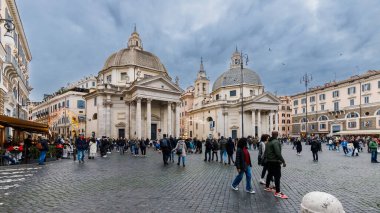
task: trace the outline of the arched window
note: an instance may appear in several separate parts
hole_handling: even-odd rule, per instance
[[[304,123],[308,121],[305,117],[301,119],[301,123]]]
[[[376,116],[380,116],[380,109],[376,112]]]
[[[93,120],[97,120],[97,113],[94,113],[92,118]]]
[[[360,115],[356,112],[350,112],[352,113],[348,113],[346,116],[346,118],[358,118],[359,116]]]
[[[208,122],[213,121],[212,117],[208,117],[207,120]]]
[[[319,117],[318,120],[319,121],[327,121],[328,119],[328,117],[324,115],[323,115]]]

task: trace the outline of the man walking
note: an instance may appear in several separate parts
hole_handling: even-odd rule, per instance
[[[40,150],[39,165],[45,165],[45,162],[46,154],[49,150],[47,139],[44,137],[40,140],[40,144],[39,148]]]
[[[371,151],[371,163],[380,163],[377,160],[377,152],[378,146],[377,141],[376,143],[374,139],[368,139],[370,140],[369,144],[369,148]]]
[[[168,165],[168,159],[171,151],[170,144],[170,143],[166,137],[166,134],[163,134],[163,139],[160,140],[160,148],[162,152],[163,158],[164,166],[167,165]]]
[[[348,153],[348,147],[347,149],[348,143],[346,138],[344,138],[341,144],[343,150],[345,155],[349,154]]]
[[[76,142],[77,152],[77,156],[79,163],[84,163],[84,153],[87,148],[87,144],[86,140],[85,140],[83,135],[81,133],[80,137],[77,138]]]
[[[226,166],[227,162],[227,140],[222,136],[221,135],[220,144],[220,159],[221,157],[220,161],[221,163],[225,163]]]
[[[311,149],[313,156],[313,160],[314,162],[318,162],[318,152],[320,149],[320,145],[319,141],[318,141],[315,139],[313,139],[311,143]]]
[[[205,147],[205,157],[204,161],[207,161],[207,154],[208,156],[208,161],[209,163],[211,159],[211,155],[212,145],[211,141],[208,137],[206,140]]]
[[[287,196],[280,191],[281,166],[281,163],[286,168],[286,164],[284,158],[282,157],[281,150],[281,145],[277,138],[278,138],[278,132],[276,131],[272,131],[272,136],[269,142],[266,147],[265,153],[267,161],[268,170],[268,174],[266,180],[266,186],[265,191],[271,192],[272,190],[273,189],[269,188],[270,182],[273,176],[274,178],[276,191],[274,194],[274,196],[279,198],[286,199],[289,197]]]

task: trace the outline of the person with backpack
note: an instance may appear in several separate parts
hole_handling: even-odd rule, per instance
[[[211,139],[207,138],[205,144],[205,157],[204,161],[207,161],[207,154],[208,156],[208,162],[210,162],[211,158],[211,154],[212,146]]]
[[[184,168],[185,166],[185,162],[187,150],[187,147],[184,140],[180,139],[177,143],[175,147],[172,151],[173,154],[175,152],[178,156],[178,161],[177,165],[179,166],[182,158],[182,163]]]
[[[145,157],[146,155],[146,147],[145,140],[141,139],[140,142],[140,148],[142,157]]]
[[[80,137],[77,138],[76,143],[77,152],[77,156],[79,163],[84,163],[84,154],[86,149],[87,151],[87,143],[82,133],[80,136]]]
[[[46,154],[49,150],[48,142],[46,138],[47,137],[42,137],[39,143],[38,145],[37,143],[37,148],[38,148],[40,152],[39,161],[39,165],[45,165],[46,158]]]
[[[239,185],[243,178],[244,174],[246,175],[246,192],[252,194],[256,193],[255,192],[252,188],[251,180],[252,178],[252,165],[250,155],[247,146],[247,139],[245,138],[241,138],[238,142],[238,146],[236,154],[236,159],[235,164],[238,174],[235,178],[231,186],[232,190],[238,191],[237,185],[238,186]]]
[[[212,148],[212,159],[210,160],[214,161],[214,155],[216,156],[216,160],[218,163],[218,155],[219,145],[217,140],[213,139]]]
[[[163,139],[160,140],[160,147],[163,157],[164,166],[168,165],[168,159],[171,151],[170,144],[170,143],[166,137],[166,134],[163,134]]]
[[[222,136],[221,135],[220,144],[220,162],[225,164],[226,166],[227,164],[227,140]]]

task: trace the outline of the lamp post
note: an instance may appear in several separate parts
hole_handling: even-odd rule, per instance
[[[245,61],[246,66],[248,62],[248,56],[247,54],[243,54],[243,53],[241,50],[240,57],[240,63],[241,77],[240,82],[241,86],[240,90],[241,102],[241,138],[245,137],[244,136],[244,112],[243,110],[244,106],[243,89],[243,71],[244,59]]]
[[[306,127],[305,130],[305,137],[307,143],[307,137],[308,125],[308,121],[307,117],[308,113],[308,105],[307,107],[308,99],[308,86],[312,80],[312,75],[307,73],[305,73],[300,80],[300,83],[305,85],[305,95],[306,103],[305,101],[306,108],[305,113],[306,111],[305,116]],[[301,130],[302,132],[302,129]]]

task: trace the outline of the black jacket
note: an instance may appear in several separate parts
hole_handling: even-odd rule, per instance
[[[247,157],[250,158],[250,156],[245,156],[244,151],[243,153],[243,149],[239,148],[238,148],[236,152],[236,157],[235,164],[236,168],[241,170],[246,171],[248,166],[252,167],[252,164],[248,165],[247,164],[245,160]],[[251,163],[251,160],[250,161]]]

